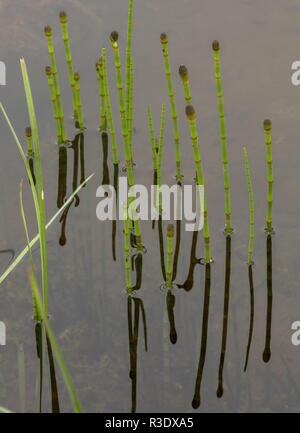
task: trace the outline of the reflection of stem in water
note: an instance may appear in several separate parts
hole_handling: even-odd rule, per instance
[[[244,368],[244,372],[246,372],[248,364],[249,357],[252,340],[253,333],[254,319],[254,293],[253,274],[252,265],[248,265],[248,276],[249,280],[250,296],[250,320],[249,329],[248,342],[247,346],[245,363]]]
[[[103,159],[103,170],[102,185],[109,185],[110,181],[109,177],[108,158],[108,137],[107,133],[103,132],[101,136],[102,138]]]
[[[174,228],[173,224],[169,224],[167,230],[167,258],[166,281],[166,285],[167,291],[166,302],[169,321],[170,327],[170,340],[172,344],[176,344],[177,340],[177,334],[175,324],[174,310],[175,304],[175,297],[172,291],[172,283],[173,279],[172,278],[174,273],[173,268],[173,248],[174,232]]]
[[[18,377],[19,393],[20,409],[20,413],[25,413],[26,411],[26,379],[25,362],[25,358],[23,345],[21,343],[18,348]]]
[[[143,261],[143,257],[142,253],[137,253],[137,255],[135,256],[133,256],[133,268],[135,269],[136,273],[136,282],[132,289],[134,292],[140,289],[142,284],[142,273]]]
[[[219,366],[218,381],[217,397],[220,398],[223,396],[223,372],[225,360],[227,340],[228,322],[229,309],[230,287],[231,260],[231,236],[227,234],[226,239],[226,259],[225,278],[224,301],[223,325],[222,338],[222,342],[220,360]]]
[[[55,367],[52,350],[50,341],[49,340],[48,335],[46,338],[47,343],[47,347],[49,364],[50,375],[51,391],[52,411],[52,413],[60,413],[59,401],[58,394],[56,378]]]
[[[66,197],[67,191],[67,148],[64,146],[60,146],[59,149],[59,161],[58,182],[58,187],[57,204],[57,208],[61,208],[64,203]]]
[[[39,369],[40,373],[39,380],[39,411],[41,414],[42,408],[42,398],[43,378],[43,333],[42,326],[41,322],[37,322],[35,325],[35,334],[36,342],[37,356],[39,360]]]
[[[211,282],[211,267],[210,263],[206,263],[205,268],[205,285],[204,304],[203,309],[202,330],[201,341],[200,356],[199,361],[194,395],[192,403],[192,408],[196,409],[200,406],[201,402],[201,395],[200,397],[201,385],[202,379],[206,356],[207,342],[208,329],[209,311],[210,298]]]
[[[247,181],[249,198],[249,221],[250,225],[249,234],[248,259],[248,274],[250,293],[250,317],[249,332],[247,348],[246,353],[246,358],[244,368],[244,372],[246,371],[248,363],[253,333],[254,317],[254,295],[253,272],[252,268],[253,262],[252,258],[253,254],[254,232],[254,209],[253,190],[252,185],[249,168],[248,155],[246,147],[244,147],[244,151],[245,169]]]
[[[157,186],[157,170],[154,170],[153,173],[153,185],[155,189]],[[156,228],[155,227],[155,219],[153,219],[152,222],[152,229]]]
[[[116,238],[117,226],[117,222],[115,218],[112,222],[112,250],[113,260],[116,261]],[[114,164],[114,171],[113,175],[114,183],[114,187],[116,194],[116,200],[117,202],[118,192],[118,184],[119,168],[118,164]]]
[[[267,301],[267,310],[266,331],[265,348],[263,354],[263,361],[266,363],[270,361],[271,357],[271,337],[272,315],[273,294],[272,285],[272,238],[270,234],[267,237],[266,245],[267,247],[267,288],[268,292]]]
[[[57,202],[58,208],[62,206],[65,200],[67,189],[67,149],[65,146],[61,146],[59,150],[59,176],[58,195]],[[72,188],[73,192],[76,190],[78,182],[79,155],[79,139],[82,145],[81,136],[82,134],[77,134],[70,147],[72,148],[74,153],[73,162],[73,173]],[[60,245],[63,246],[66,244],[66,225],[68,213],[73,202],[75,207],[78,207],[80,202],[79,196],[76,194],[74,198],[66,208],[62,214],[60,221],[62,223],[61,230],[61,235],[59,241]],[[80,157],[80,162],[84,164],[84,158]],[[80,151],[84,150],[81,147]],[[82,170],[82,164],[80,169]],[[82,171],[81,175],[82,178]]]
[[[137,402],[137,352],[138,346],[139,326],[140,310],[142,315],[144,334],[145,346],[145,351],[149,350],[148,349],[147,344],[147,332],[146,317],[144,308],[142,300],[138,298],[132,298],[129,294],[127,303],[128,313],[128,322],[129,344],[130,365],[130,369],[129,376],[132,382],[131,407],[131,412],[134,413],[136,412]],[[134,313],[133,308],[132,301],[134,301]]]
[[[200,258],[199,260],[196,256],[196,252],[198,237],[198,233],[199,233],[196,229],[193,233],[192,243],[190,257],[190,263],[188,275],[184,283],[180,285],[178,283],[177,286],[178,288],[182,288],[186,291],[190,291],[193,287],[194,283],[194,272],[196,265],[201,263]]]
[[[82,133],[79,134],[80,140],[80,166],[81,170],[80,179],[80,184],[82,184],[85,180],[85,165],[84,146],[84,134]],[[82,186],[84,187],[87,185],[85,184]]]
[[[34,172],[34,155],[32,143],[32,132],[31,127],[26,127],[25,133],[27,142],[27,152],[28,162],[33,180],[34,185],[36,185],[36,180]]]
[[[176,344],[177,340],[177,333],[175,323],[174,311],[175,303],[176,298],[175,297],[171,290],[167,291],[166,301],[168,316],[170,327],[170,340],[172,344]]]

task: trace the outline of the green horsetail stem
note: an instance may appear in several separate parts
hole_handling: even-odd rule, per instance
[[[191,105],[192,101],[190,89],[189,78],[188,70],[186,66],[185,65],[181,65],[179,68],[179,74],[183,84],[184,92],[186,103],[187,105]]]
[[[227,139],[225,121],[224,107],[222,85],[221,81],[220,62],[220,45],[218,41],[213,41],[212,47],[214,54],[215,72],[216,84],[218,100],[219,118],[220,124],[220,131],[222,150],[223,174],[224,184],[225,206],[225,234],[231,234],[233,230],[231,223],[231,208],[230,189],[228,159],[227,143]]]
[[[173,264],[173,251],[174,231],[174,226],[173,224],[169,224],[167,230],[167,258],[166,279],[166,288],[171,290],[172,286]]]
[[[124,247],[125,265],[125,269],[126,287],[127,293],[130,294],[132,293],[132,288],[131,267],[130,246],[130,237],[129,228],[128,213],[126,205],[123,205],[124,213]]]
[[[100,131],[106,131],[107,127],[107,121],[105,103],[105,90],[103,72],[103,67],[102,58],[100,58],[96,65],[97,76],[98,84],[99,97],[101,105],[100,114]]]
[[[65,51],[66,59],[69,75],[69,80],[71,89],[74,114],[74,118],[77,119],[76,95],[75,89],[74,72],[72,56],[71,52],[70,45],[68,30],[68,19],[67,15],[65,11],[61,11],[59,15],[59,18],[61,26],[62,32],[62,36],[65,47]]]
[[[176,179],[180,182],[182,178],[181,167],[180,144],[179,132],[178,127],[178,119],[176,106],[171,74],[169,57],[168,44],[168,36],[163,32],[160,37],[163,52],[165,67],[165,73],[167,81],[168,86],[168,90],[171,107],[173,123],[174,141],[175,145],[176,159]]]
[[[77,72],[75,72],[74,75],[75,86],[76,104],[76,110],[77,114],[78,126],[80,130],[84,130],[85,129],[84,127],[82,111],[81,93],[80,88],[80,74]]]
[[[157,170],[157,153],[155,137],[153,122],[153,118],[151,108],[152,107],[148,106],[148,119],[150,138],[152,150],[153,168],[155,170]]]
[[[49,25],[44,28],[44,32],[47,39],[48,45],[48,51],[50,59],[51,66],[56,97],[57,111],[59,115],[60,122],[61,128],[62,141],[66,143],[67,139],[64,123],[64,115],[62,106],[60,90],[56,60],[53,43],[52,33],[52,29]]]
[[[249,221],[250,225],[249,234],[248,258],[248,265],[252,265],[253,263],[253,254],[254,232],[254,207],[253,190],[252,185],[249,168],[249,164],[248,155],[246,147],[244,147],[244,152],[245,170],[248,188],[249,198]]]
[[[196,121],[196,113],[194,108],[191,104],[186,107],[186,115],[188,119],[189,123],[190,131],[190,135],[192,143],[196,173],[197,185],[201,185],[205,186],[204,177],[201,158],[198,135]],[[204,236],[205,260],[207,263],[211,262],[210,241],[210,235],[207,208],[206,199],[204,195],[204,228],[203,232]]]
[[[131,56],[130,58],[130,81],[129,102],[127,112],[127,119],[128,135],[128,139],[129,141],[131,154],[133,155],[132,143],[133,127],[133,88],[134,78],[133,61]]]
[[[123,92],[123,83],[121,69],[121,62],[118,41],[119,36],[117,31],[113,31],[110,36],[110,40],[113,48],[115,62],[116,78],[116,82],[118,91],[120,115],[122,127],[122,133],[124,141],[125,149],[125,154],[129,152],[130,154],[130,147],[128,138],[127,117],[126,109],[125,104]],[[133,158],[131,154],[130,158]],[[128,155],[127,154],[126,159]]]
[[[160,191],[162,182],[162,163],[163,143],[164,139],[165,117],[165,105],[163,104],[162,103],[161,114],[160,132],[157,159],[157,204],[159,212],[159,214],[162,214],[162,200]]]
[[[129,0],[128,9],[128,21],[127,32],[126,55],[126,111],[128,115],[130,111],[130,101],[132,97],[132,92],[133,88],[132,83],[132,58],[131,53],[132,37],[133,15],[133,0]],[[128,130],[130,130],[130,121],[128,117]]]
[[[59,144],[63,142],[61,124],[60,116],[57,105],[56,95],[53,77],[52,70],[50,66],[45,67],[46,76],[47,76],[50,93],[50,95],[52,103],[54,116],[56,124],[57,135],[58,143]]]
[[[134,176],[132,156],[130,146],[128,139],[127,118],[125,108],[124,98],[123,93],[123,84],[121,70],[121,65],[118,42],[118,34],[115,30],[110,34],[110,39],[114,53],[115,61],[116,76],[117,86],[119,97],[120,114],[122,129],[122,134],[124,142],[125,152],[126,165],[128,181],[129,188],[134,187]],[[135,234],[135,238],[136,244],[138,249],[144,249],[141,240],[141,234],[139,220],[135,218],[134,224]],[[132,196],[129,201],[132,202],[134,198]]]
[[[117,147],[116,138],[115,128],[112,113],[111,105],[109,88],[107,76],[106,59],[106,50],[104,47],[102,50],[102,55],[101,60],[102,62],[103,80],[105,95],[105,107],[107,115],[107,119],[112,142],[112,146],[113,162],[115,165],[119,163],[118,151]]]
[[[271,135],[272,127],[272,123],[270,119],[266,119],[263,124],[265,135],[266,152],[267,170],[268,188],[267,205],[266,228],[266,233],[273,233],[273,184],[274,180],[273,175],[273,168],[272,145],[272,139]]]

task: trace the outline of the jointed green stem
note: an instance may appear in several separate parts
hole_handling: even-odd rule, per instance
[[[77,119],[76,95],[75,86],[74,75],[74,71],[70,45],[68,30],[68,19],[67,15],[65,11],[61,11],[59,17],[61,25],[62,33],[62,37],[64,42],[66,59],[69,75],[69,79],[72,95],[72,99],[74,114],[74,118]]]
[[[182,64],[179,68],[179,74],[183,84],[184,92],[186,103],[187,105],[191,105],[192,104],[192,100],[191,96],[189,80],[189,76],[187,67],[183,65]]]
[[[148,106],[148,120],[149,126],[150,138],[152,149],[153,167],[154,170],[157,170],[157,155],[156,146],[154,129],[153,124],[153,118],[151,108],[152,107]]]
[[[57,111],[59,115],[60,122],[61,128],[62,141],[66,143],[67,139],[64,122],[64,116],[61,99],[60,88],[59,84],[57,68],[55,55],[52,36],[52,30],[50,26],[46,26],[44,30],[47,39],[48,45],[48,50],[50,59],[54,85],[56,96]]]
[[[205,186],[204,177],[201,158],[200,151],[198,135],[196,121],[196,113],[194,107],[189,104],[186,108],[186,114],[189,121],[190,133],[193,149],[195,166],[196,170],[197,185],[201,185]],[[205,260],[208,264],[211,260],[210,243],[210,233],[209,229],[207,208],[206,199],[204,195],[204,228],[203,232],[204,238],[205,256]]]
[[[103,67],[102,58],[100,58],[96,65],[97,76],[98,84],[99,98],[101,103],[100,118],[100,131],[105,131],[107,128],[107,119],[106,115],[105,98],[105,89],[103,73]]]
[[[120,114],[125,151],[126,167],[127,171],[128,183],[129,188],[135,187],[134,176],[132,156],[130,146],[128,134],[127,123],[127,117],[124,100],[123,91],[123,83],[121,71],[121,63],[118,44],[118,33],[115,31],[111,33],[110,39],[114,53],[116,73],[116,78],[119,97]],[[143,249],[141,238],[141,234],[139,220],[135,219],[134,223],[135,235],[135,239],[138,249]],[[129,206],[134,199],[132,196],[129,201]]]
[[[173,250],[174,232],[174,228],[173,224],[169,224],[167,230],[167,258],[166,279],[166,288],[170,290],[172,287],[173,264]]]
[[[231,223],[231,207],[230,190],[229,173],[228,162],[227,139],[225,121],[224,108],[222,86],[221,80],[220,65],[220,57],[219,53],[220,49],[220,45],[218,41],[213,41],[212,47],[214,52],[215,74],[217,91],[220,125],[220,130],[222,150],[223,174],[224,183],[225,203],[225,233],[230,234],[233,230]]]
[[[102,55],[101,60],[102,62],[103,80],[105,95],[105,107],[107,115],[108,124],[112,142],[113,163],[118,165],[119,161],[118,152],[116,140],[116,136],[113,118],[112,113],[110,97],[108,81],[107,77],[106,60],[106,50],[104,47],[102,50]]]
[[[180,144],[178,125],[178,121],[177,112],[174,93],[171,75],[168,47],[168,38],[166,34],[162,33],[160,38],[162,47],[165,65],[165,73],[167,81],[172,114],[173,124],[174,139],[176,156],[176,171],[177,175],[176,176],[178,181],[180,182],[182,178],[181,167]]]
[[[77,118],[78,122],[78,126],[80,130],[84,130],[84,125],[83,121],[82,108],[81,96],[80,87],[80,76],[78,72],[75,72],[74,75],[75,86],[76,106]]]
[[[248,258],[248,264],[251,265],[253,264],[253,254],[254,232],[254,208],[253,191],[250,174],[249,170],[249,166],[248,155],[246,147],[244,147],[244,152],[245,170],[247,181],[249,197],[249,216],[250,214],[249,221],[250,225],[249,236]]]
[[[52,103],[54,116],[56,124],[57,135],[58,143],[59,144],[63,142],[61,125],[61,121],[60,116],[57,105],[57,102],[55,89],[53,77],[52,70],[50,66],[46,66],[45,71],[47,76],[50,93],[50,95]]]
[[[273,205],[273,168],[272,145],[272,136],[271,138],[272,125],[271,121],[268,119],[264,121],[265,142],[266,144],[266,158],[267,162],[268,184],[267,210],[266,225],[266,229],[265,229],[267,233],[273,233],[273,217],[272,213]]]
[[[162,203],[161,190],[160,192],[162,181],[162,154],[164,137],[165,119],[165,107],[162,103],[161,114],[160,133],[158,149],[157,158],[157,202],[158,208],[160,215],[162,212]]]

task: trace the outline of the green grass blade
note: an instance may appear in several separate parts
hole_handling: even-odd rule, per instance
[[[31,90],[30,83],[24,58],[20,58],[20,62],[25,93],[26,97],[28,113],[32,132],[32,136],[35,158],[36,174],[37,194],[39,206],[39,211],[37,215],[37,218],[39,222],[40,244],[42,279],[43,301],[46,314],[48,309],[48,282],[47,259],[46,228],[45,230],[45,211],[44,198],[43,183],[41,163],[40,152],[40,147],[38,130],[34,105]]]
[[[52,330],[49,322],[44,310],[41,298],[37,284],[34,274],[31,271],[29,275],[30,278],[31,286],[34,293],[36,299],[39,312],[43,320],[43,323],[54,354],[56,360],[59,366],[66,386],[71,400],[74,412],[80,413],[82,412],[80,403],[71,377],[59,346],[55,336]]]

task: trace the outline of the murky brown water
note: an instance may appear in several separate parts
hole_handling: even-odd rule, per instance
[[[147,121],[147,105],[151,103],[157,129],[161,102],[167,103],[166,136],[163,161],[163,182],[174,183],[174,163],[171,120],[159,38],[163,30],[169,34],[171,61],[177,100],[185,182],[191,182],[194,174],[192,153],[184,111],[184,98],[176,68],[183,63],[189,67],[193,98],[199,114],[199,128],[206,181],[214,263],[211,268],[212,278],[207,354],[202,384],[200,412],[298,412],[300,408],[300,350],[291,345],[291,323],[300,317],[298,246],[300,239],[298,227],[299,204],[297,193],[300,160],[299,143],[300,90],[290,84],[290,64],[299,58],[299,26],[300,8],[296,0],[266,0],[258,6],[247,0],[164,0],[152,0],[147,2],[136,1],[134,16],[134,37],[133,50],[135,66],[134,145],[137,183],[150,184],[152,179],[152,164]],[[25,57],[30,74],[40,130],[47,219],[56,211],[58,152],[55,142],[55,128],[44,69],[49,60],[42,27],[50,23],[55,29],[55,40],[65,112],[71,114],[71,102],[63,48],[57,16],[62,7],[69,13],[73,60],[81,74],[83,107],[88,128],[85,132],[85,174],[95,173],[94,178],[80,194],[80,206],[70,208],[66,226],[66,246],[59,246],[61,225],[58,221],[48,230],[49,270],[49,294],[51,322],[61,345],[85,411],[94,412],[129,412],[131,407],[127,321],[127,299],[124,290],[122,226],[117,225],[117,261],[113,263],[111,249],[111,223],[100,223],[96,218],[96,189],[102,179],[102,146],[98,127],[98,110],[97,83],[94,65],[103,45],[107,46],[111,86],[114,86],[114,73],[108,37],[112,29],[119,29],[123,54],[126,36],[127,4],[124,0],[97,1],[57,0],[29,1],[1,0],[0,5],[0,53],[8,71],[7,86],[0,89],[1,98],[21,138],[28,121],[19,63],[20,56]],[[157,230],[148,222],[142,224],[143,236],[148,252],[144,257],[142,288],[138,295],[143,301],[147,318],[149,352],[144,352],[141,324],[138,348],[137,410],[141,412],[190,412],[199,357],[204,287],[204,267],[196,265],[194,286],[191,291],[175,290],[176,302],[174,311],[178,336],[177,345],[170,344],[165,295],[159,288],[162,281]],[[25,260],[1,286],[0,319],[7,324],[7,345],[0,348],[0,404],[14,411],[21,409],[18,387],[18,346],[24,346],[26,374],[26,411],[36,411],[36,383],[38,372],[33,326],[30,288],[26,276]],[[224,397],[216,398],[218,368],[221,346],[224,290],[225,240],[223,233],[223,191],[219,141],[219,129],[211,41],[218,38],[222,46],[222,70],[230,159],[234,235],[232,239],[232,260],[228,336],[224,375]],[[0,249],[20,250],[26,242],[19,209],[19,184],[25,173],[18,151],[5,123],[1,119],[0,222]],[[274,220],[276,235],[273,239],[273,281],[274,299],[272,329],[272,357],[270,363],[263,364],[267,296],[266,273],[266,241],[264,232],[266,189],[265,151],[262,121],[266,116],[274,120],[273,143],[275,183]],[[247,374],[242,373],[248,334],[249,312],[249,292],[247,276],[248,204],[242,148],[245,144],[248,148],[255,198],[256,233],[254,259],[255,315],[254,334]],[[183,231],[176,283],[183,283],[188,273],[192,235]],[[25,188],[24,195],[31,237],[36,231],[34,212],[29,188]],[[59,396],[62,412],[71,409],[68,396],[58,371]],[[68,149],[68,195],[72,190],[73,149]],[[44,389],[44,411],[51,411],[48,372]],[[112,91],[116,126],[119,132],[116,92]],[[200,233],[196,256],[203,253],[202,237]],[[3,254],[0,263],[2,271],[6,267],[9,257]],[[68,119],[68,134],[72,138],[76,132]],[[109,170],[112,178],[113,168],[109,154]],[[118,144],[122,148],[121,136],[118,132]]]

